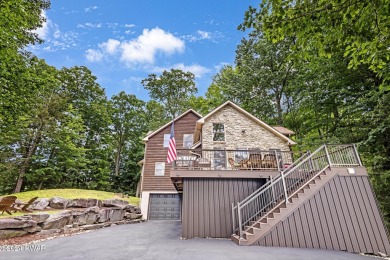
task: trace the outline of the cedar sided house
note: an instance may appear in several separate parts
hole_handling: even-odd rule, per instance
[[[227,238],[240,245],[251,245],[281,247],[319,248],[359,253],[390,254],[389,235],[387,231],[365,168],[361,164],[355,145],[324,145],[313,152],[292,152],[291,147],[296,143],[289,138],[294,132],[282,127],[271,127],[235,104],[228,101],[203,117],[191,109],[174,119],[175,135],[178,157],[175,162],[167,164],[166,159],[171,126],[170,122],[145,137],[145,156],[142,161],[141,194],[141,209],[145,219],[154,220],[180,220],[182,224],[182,237],[187,239],[196,237]]]

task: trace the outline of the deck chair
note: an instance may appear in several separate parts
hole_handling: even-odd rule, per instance
[[[16,196],[5,196],[7,197],[3,197],[0,201],[0,210],[2,213],[3,215],[4,211],[8,213],[10,215],[12,215],[11,211],[15,209],[13,206],[13,205],[17,198]]]
[[[234,160],[234,159],[230,157],[229,159],[228,157],[228,161],[232,169],[239,169],[241,165]]]
[[[261,154],[256,153],[254,154],[250,154],[249,159],[251,167],[252,168],[262,168],[262,163]]]
[[[13,207],[14,208],[14,212],[18,211],[23,212],[31,212],[31,210],[28,210],[28,207],[37,199],[39,198],[37,197],[35,197],[31,199],[26,203],[19,203],[18,205],[17,201]]]
[[[264,157],[263,163],[263,167],[266,168],[277,168],[277,163],[276,156],[273,154],[266,154]]]

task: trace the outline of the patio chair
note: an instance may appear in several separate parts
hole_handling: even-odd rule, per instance
[[[263,158],[262,166],[265,168],[277,168],[277,163],[276,156],[273,154],[268,154],[264,155],[264,160]]]
[[[262,163],[261,154],[250,154],[249,159],[251,168],[260,168],[262,167]]]
[[[206,158],[198,158],[194,163],[194,167],[196,168],[203,169],[210,168],[211,166],[211,162]]]
[[[26,203],[21,203],[15,202],[13,208],[14,208],[14,212],[18,211],[23,212],[31,212],[31,210],[28,210],[28,207],[37,199],[39,198],[37,197],[35,197],[31,199]]]
[[[10,215],[12,215],[11,211],[15,209],[13,206],[13,205],[17,198],[16,196],[5,196],[7,197],[3,197],[0,201],[0,212],[1,210],[3,215],[4,211],[6,212]]]
[[[229,157],[228,160],[229,163],[232,169],[239,169],[241,165],[241,164],[236,162],[233,158]]]

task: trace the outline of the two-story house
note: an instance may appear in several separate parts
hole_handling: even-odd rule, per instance
[[[200,237],[229,238],[241,245],[277,246],[319,248],[356,252],[377,253],[390,253],[388,235],[365,169],[362,165],[355,146],[351,145],[325,145],[313,152],[292,152],[291,146],[296,143],[288,137],[294,133],[282,127],[272,127],[233,103],[228,101],[203,117],[191,109],[174,119],[178,158],[171,164],[166,163],[167,150],[172,121],[144,137],[145,155],[142,167],[141,190],[141,209],[145,218],[151,220],[182,220],[182,238]]]

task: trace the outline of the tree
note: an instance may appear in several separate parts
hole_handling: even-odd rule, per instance
[[[131,153],[133,149],[137,149],[141,145],[140,138],[146,130],[146,120],[144,110],[145,103],[137,98],[133,95],[128,95],[122,91],[117,95],[113,96],[111,100],[112,112],[113,135],[115,142],[115,166],[114,175],[117,176],[124,172],[124,169],[121,169],[123,153],[126,150]]]
[[[170,121],[170,117],[169,113],[162,104],[154,100],[151,100],[147,102],[145,107],[146,117],[148,127],[148,131],[152,131],[156,130],[166,123]]]
[[[195,77],[193,73],[189,72],[184,72],[180,70],[176,69],[171,69],[171,71],[164,71],[159,77],[154,74],[150,74],[147,79],[142,80],[141,82],[148,91],[151,98],[156,100],[162,103],[169,112],[171,117],[174,118],[186,109],[188,108],[188,101],[191,96],[197,93],[197,89],[195,85],[194,79]]]
[[[67,102],[71,104],[79,112],[84,123],[83,139],[80,144],[86,151],[87,167],[85,181],[86,187],[90,189],[108,189],[110,185],[109,180],[111,171],[110,166],[111,157],[113,152],[113,145],[114,141],[111,133],[113,129],[110,129],[112,112],[104,90],[96,81],[97,79],[87,67],[79,66],[69,68],[61,68],[60,78],[61,87],[66,96]]]
[[[266,37],[274,42],[278,42],[286,37],[296,37],[298,49],[302,50],[301,57],[308,57],[310,54],[308,50],[315,46],[322,57],[329,57],[340,50],[349,61],[349,67],[355,68],[361,64],[367,64],[370,69],[388,81],[390,76],[389,64],[390,58],[388,46],[390,46],[390,19],[390,0],[361,1],[357,0],[349,1],[324,0],[316,1],[305,0],[301,1],[289,0],[285,1],[275,0],[268,0],[261,3],[259,9],[250,7],[245,16],[245,20],[239,29],[254,28],[263,32]]]
[[[313,107],[317,109],[313,115],[312,121],[317,121],[316,128],[321,131],[313,138],[322,139],[332,137],[341,141],[352,142],[358,142],[364,164],[367,166],[371,177],[374,181],[374,187],[380,196],[380,202],[388,222],[390,222],[390,204],[388,203],[390,195],[388,184],[390,169],[390,133],[389,114],[384,104],[388,104],[390,97],[390,36],[390,0],[360,1],[348,1],[322,0],[318,1],[266,0],[261,3],[259,9],[250,7],[246,14],[241,29],[252,28],[274,42],[278,42],[288,37],[296,37],[296,43],[294,47],[295,55],[290,58],[294,60],[305,60],[311,63],[321,60],[321,69],[316,65],[308,68],[309,74],[316,70],[322,72],[326,80],[322,82],[326,87],[322,90],[312,91],[303,96],[307,100],[311,100]],[[315,84],[322,81],[318,77],[313,77]],[[321,119],[326,116],[326,124],[321,124]]]
[[[264,120],[278,124],[283,124],[284,116],[288,109],[290,97],[289,89],[297,71],[297,67],[288,57],[291,52],[291,47],[294,43],[294,40],[289,38],[274,44],[263,37],[255,33],[251,33],[248,39],[243,39],[238,47],[236,51],[235,67],[230,66],[226,66],[214,77],[213,84],[218,86],[227,98],[239,104],[243,107]]]
[[[7,1],[0,1],[0,92],[0,125],[9,123],[16,119],[20,114],[29,110],[29,99],[34,93],[38,86],[21,84],[23,80],[33,80],[28,71],[30,61],[35,57],[22,49],[29,44],[40,42],[37,33],[33,31],[41,26],[45,19],[41,14],[43,10],[49,8],[49,1],[43,0],[22,1],[16,0],[9,0]],[[22,95],[26,99],[21,99]]]

